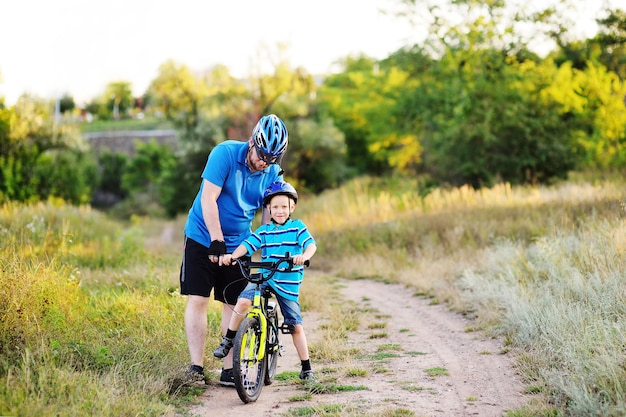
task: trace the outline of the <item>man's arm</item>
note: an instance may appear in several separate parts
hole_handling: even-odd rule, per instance
[[[262,225],[266,224],[270,222],[271,216],[268,209],[267,210],[267,206],[263,206],[262,210],[261,223]]]
[[[219,217],[219,210],[217,204],[217,198],[219,197],[222,188],[212,183],[205,179],[203,179],[203,188],[201,196],[201,202],[203,218],[212,240],[211,246],[213,246],[213,242],[224,242],[224,238]],[[211,261],[218,261],[221,266],[223,256],[220,255],[217,259]],[[224,248],[225,253],[225,245]]]

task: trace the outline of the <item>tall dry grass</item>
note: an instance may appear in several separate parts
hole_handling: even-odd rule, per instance
[[[544,394],[551,410],[526,410],[515,415],[623,416],[626,411],[624,392],[626,377],[624,362],[626,302],[626,234],[624,205],[626,189],[623,179],[568,182],[548,187],[511,187],[505,184],[479,191],[468,188],[435,191],[423,198],[405,184],[395,188],[378,180],[364,178],[300,205],[299,214],[315,235],[320,246],[314,262],[328,273],[349,278],[368,278],[399,282],[432,295],[452,308],[474,317],[484,329],[504,336],[512,348],[520,352],[519,366],[528,383]]]
[[[328,297],[337,277],[378,279],[402,283],[429,294],[454,309],[474,317],[485,330],[502,335],[519,354],[520,371],[549,401],[550,410],[521,411],[514,415],[583,415],[616,416],[624,414],[624,288],[626,241],[623,204],[626,188],[622,179],[566,182],[550,187],[511,187],[505,184],[478,191],[466,187],[435,191],[421,197],[418,181],[401,179],[382,180],[363,178],[317,197],[302,196],[294,216],[305,220],[320,246],[303,287],[302,308],[321,310],[326,318],[323,343],[310,347],[318,360],[340,360],[351,353],[342,351],[341,339],[357,325],[358,314],[338,307],[339,301]],[[182,321],[185,299],[177,293],[184,217],[171,222],[136,217],[129,224],[118,223],[87,207],[73,207],[53,201],[39,204],[4,204],[0,210],[0,415],[68,416],[73,415],[128,416],[176,415],[189,392],[173,383],[188,357]],[[208,340],[219,340],[219,306],[211,303]],[[221,365],[209,353],[205,364],[210,373]]]
[[[122,225],[87,207],[70,207],[58,201],[31,205],[7,204],[0,207],[0,364],[0,415],[15,416],[159,416],[175,414],[175,405],[186,392],[174,384],[181,367],[188,362],[182,324],[183,298],[177,292],[177,265],[146,250],[144,230],[139,223]],[[213,322],[220,321],[217,312],[212,309],[210,316]]]

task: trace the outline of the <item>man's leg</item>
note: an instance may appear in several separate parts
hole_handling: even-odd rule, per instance
[[[195,295],[189,295],[186,306],[184,317],[185,329],[190,357],[192,365],[197,365],[203,367],[204,359],[204,353],[207,330],[207,310],[209,298]]]

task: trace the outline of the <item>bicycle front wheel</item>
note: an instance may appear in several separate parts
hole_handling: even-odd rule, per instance
[[[274,316],[268,318],[268,327],[266,353],[267,360],[266,361],[267,367],[264,380],[265,385],[270,385],[274,380],[279,356],[281,355],[282,346],[279,338],[278,317]]]
[[[261,329],[259,320],[252,317],[247,317],[241,322],[234,341],[234,346],[233,369],[236,389],[241,400],[245,403],[256,401],[260,395],[264,382],[266,369],[267,353],[262,360],[258,358],[259,349],[264,340],[261,340]]]

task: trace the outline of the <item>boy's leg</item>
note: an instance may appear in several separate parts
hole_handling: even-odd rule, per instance
[[[232,353],[233,341],[237,330],[241,322],[245,316],[251,304],[250,300],[242,296],[237,302],[236,306],[225,305],[222,317],[222,330],[224,335],[221,344],[214,350],[214,356],[218,358],[225,358],[224,363],[224,368],[228,369],[232,368]],[[228,314],[229,316],[228,322],[223,318]],[[228,323],[227,327],[223,324]]]
[[[309,358],[308,345],[306,337],[303,326],[300,323],[295,326],[295,331],[292,335],[292,339],[300,360],[308,360]]]
[[[238,297],[247,284],[238,266],[234,264],[227,266],[217,266],[217,264],[212,264],[218,269],[220,278],[216,280],[214,293],[216,300],[222,302],[222,310],[221,325],[222,335],[225,335],[230,324],[231,319],[234,315],[232,310],[237,307],[233,305],[238,302]],[[232,372],[233,361],[231,352],[225,352],[228,354],[224,357],[223,370]]]
[[[300,312],[300,306],[298,301],[288,300],[278,297],[279,304],[284,318],[284,322],[293,325],[295,329],[292,335],[292,340],[301,361],[302,369],[300,373],[300,379],[305,380],[315,380],[314,374],[311,368],[309,356],[308,345],[304,329],[302,323],[302,318]]]
[[[229,328],[233,319],[237,315],[233,313],[233,310],[238,311],[236,306],[228,304],[223,304],[221,326],[223,336],[226,335]],[[231,352],[227,352],[227,354],[224,358],[224,369],[231,369],[233,366],[233,355],[232,350]],[[236,329],[237,327],[233,328]]]

